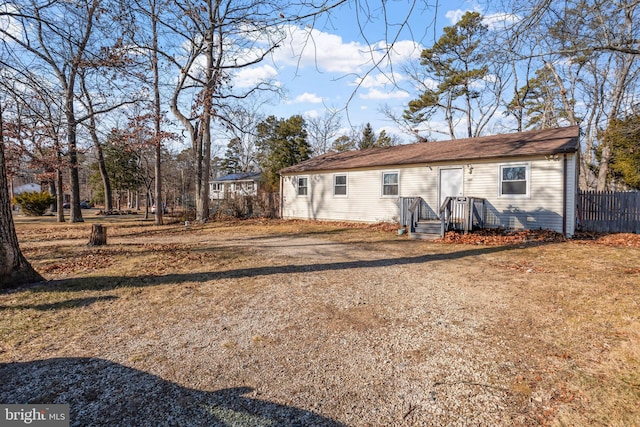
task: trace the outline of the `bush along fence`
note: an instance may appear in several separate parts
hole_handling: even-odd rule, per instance
[[[580,191],[578,199],[578,225],[583,231],[600,232],[623,232],[640,234],[640,192],[636,191],[622,192],[604,191],[600,192],[596,191]]]

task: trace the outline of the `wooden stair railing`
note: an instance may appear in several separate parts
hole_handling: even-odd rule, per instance
[[[441,222],[441,237],[443,237],[446,231],[448,231],[450,225],[452,210],[452,203],[454,199],[453,197],[446,197],[439,209],[439,214]]]
[[[447,197],[441,206],[439,211],[441,222],[441,236],[452,227],[459,231],[463,231],[465,234],[473,230],[475,222],[480,228],[484,228],[484,205],[485,199],[474,197]]]

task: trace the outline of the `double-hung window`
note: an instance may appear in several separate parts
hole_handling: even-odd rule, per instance
[[[333,195],[339,197],[343,197],[347,196],[347,175],[341,174],[339,175],[334,175],[334,190]]]
[[[308,194],[308,177],[298,177],[297,180],[297,195],[300,196],[307,196]]]
[[[399,196],[399,172],[383,172],[382,177],[382,196],[385,197]]]
[[[529,170],[530,168],[528,164],[515,164],[511,165],[500,165],[500,196],[527,196],[529,193]]]

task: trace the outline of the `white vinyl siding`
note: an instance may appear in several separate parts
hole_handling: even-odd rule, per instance
[[[483,197],[487,200],[485,217],[488,227],[500,227],[512,229],[551,229],[562,233],[563,195],[562,183],[563,179],[563,160],[547,160],[543,158],[529,160],[525,162],[483,162],[473,163],[473,170],[471,174],[465,172],[465,196]],[[501,177],[501,166],[506,164],[513,165],[528,165],[527,185],[528,191],[527,195],[515,195],[504,196],[500,195]]]
[[[369,169],[365,170],[331,171],[320,173],[309,173],[307,198],[297,196],[297,176],[283,176],[282,193],[282,217],[287,218],[370,222],[399,221],[399,197],[421,196],[434,216],[439,208],[438,177],[440,168],[463,167],[464,195],[487,199],[485,218],[489,227],[550,229],[561,232],[563,228],[563,160],[561,155],[558,159],[533,158],[519,159],[512,161],[482,161],[422,166],[401,167],[396,170]],[[527,187],[529,196],[500,197],[500,165],[528,165]],[[567,234],[573,234],[574,228],[576,182],[575,178],[577,155],[569,154],[567,165]],[[398,171],[398,196],[381,197],[382,174]],[[335,176],[348,175],[348,197],[334,197]]]

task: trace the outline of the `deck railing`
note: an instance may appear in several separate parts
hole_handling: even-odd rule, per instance
[[[439,209],[441,224],[441,235],[450,230],[461,231],[467,233],[475,228],[483,228],[485,220],[484,210],[484,205],[485,199],[474,197],[447,197],[442,204]]]
[[[408,227],[408,231],[411,232],[415,230],[415,227],[420,218],[420,209],[422,204],[426,202],[420,197],[419,196],[415,197],[404,197],[400,199],[400,225]]]

